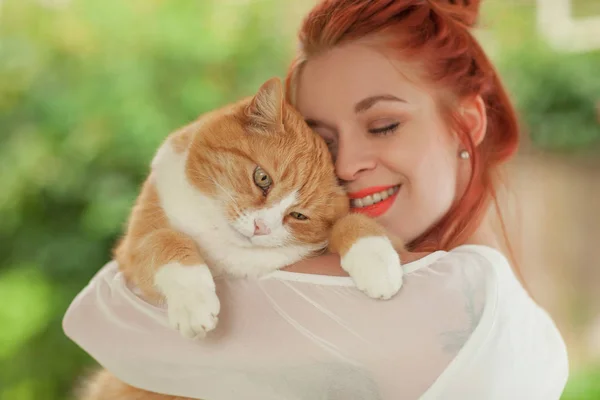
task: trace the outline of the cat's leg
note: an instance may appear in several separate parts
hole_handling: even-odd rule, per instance
[[[191,400],[193,399],[159,394],[136,388],[126,384],[118,379],[106,370],[100,370],[87,379],[83,386],[78,392],[76,396],[77,400]]]
[[[216,293],[214,280],[210,271],[200,254],[194,241],[186,235],[168,228],[163,228],[149,232],[138,238],[126,238],[116,251],[116,257],[126,278],[136,284],[147,297],[166,299],[169,323],[184,336],[189,338],[202,337],[217,326],[220,303]]]
[[[403,247],[398,239],[390,239],[382,226],[372,219],[362,214],[349,214],[337,221],[332,230],[329,246],[329,250],[340,255],[342,268],[352,277],[358,289],[362,291],[371,297],[381,299],[388,299],[397,293],[402,285],[403,275],[398,251]]]
[[[126,235],[116,248],[114,253],[120,269],[128,281],[133,283],[140,289],[147,300],[161,301],[166,299],[170,324],[187,337],[202,337],[216,326],[220,309],[220,303],[215,290],[215,285],[211,272],[202,257],[195,241],[190,237],[173,229],[170,225],[163,209],[156,190],[151,181],[147,180],[133,209],[130,218]]]

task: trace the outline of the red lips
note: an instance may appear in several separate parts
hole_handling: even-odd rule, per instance
[[[355,199],[360,198],[380,192],[392,188],[393,188],[397,185],[393,185],[389,186],[378,186],[366,188],[359,191],[358,192],[348,193],[348,197],[351,199]]]
[[[397,191],[386,199],[369,206],[359,207],[352,207],[350,211],[357,213],[363,214],[373,218],[379,217],[389,210],[389,209],[393,204],[399,192]],[[359,191],[347,194],[350,199],[357,199],[396,187],[396,184],[391,186],[380,186],[367,188]]]

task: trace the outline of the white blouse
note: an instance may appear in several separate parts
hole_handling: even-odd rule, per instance
[[[126,284],[115,262],[107,263],[75,299],[65,315],[63,325],[66,335],[120,379],[133,386],[160,393],[209,400],[300,400],[501,399],[546,400],[559,399],[568,377],[568,361],[564,342],[550,317],[526,293],[514,275],[507,260],[500,252],[485,246],[465,245],[448,252],[439,251],[406,265],[404,285],[395,297],[386,301],[370,299],[357,289],[350,278],[277,271],[259,279],[217,280],[217,292],[221,300],[220,324],[203,340],[186,339],[169,327],[165,309],[144,302]]]

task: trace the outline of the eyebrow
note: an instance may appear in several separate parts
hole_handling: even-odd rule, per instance
[[[354,107],[355,113],[361,113],[367,110],[373,106],[378,102],[383,101],[393,101],[398,102],[407,103],[407,101],[403,99],[397,97],[390,94],[384,94],[378,95],[370,96],[358,102]],[[323,127],[330,130],[335,131],[335,128],[323,122],[308,118],[304,120],[310,128]]]
[[[360,113],[366,111],[378,102],[383,101],[393,101],[406,103],[406,100],[397,97],[389,94],[384,94],[382,95],[377,95],[368,97],[358,102],[354,107],[355,113]]]

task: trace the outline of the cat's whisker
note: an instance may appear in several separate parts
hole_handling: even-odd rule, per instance
[[[220,189],[230,198],[233,204],[234,208],[234,209],[238,214],[239,215],[243,215],[239,206],[235,198],[220,184],[214,179],[214,178],[210,177],[208,178]]]

